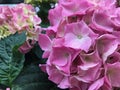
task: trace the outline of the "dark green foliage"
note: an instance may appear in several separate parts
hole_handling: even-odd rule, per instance
[[[55,84],[48,80],[48,78],[47,74],[41,71],[38,65],[32,64],[30,65],[29,65],[25,67],[24,68],[20,75],[19,75],[13,84],[12,90],[63,90],[58,88],[57,88]]]
[[[16,33],[15,35],[12,35],[4,39],[0,40],[0,84],[1,84],[11,87],[12,85],[13,80],[18,76],[20,72],[23,67],[24,59],[24,55],[19,52],[18,50],[19,46],[23,44],[25,42],[26,38],[26,37],[25,33],[20,34]]]
[[[55,85],[46,78],[48,77],[46,73],[42,72],[38,66],[39,65],[31,64],[33,65],[29,65],[25,67],[24,67],[23,71],[21,73],[15,81],[13,85],[13,86],[12,90],[48,90]]]

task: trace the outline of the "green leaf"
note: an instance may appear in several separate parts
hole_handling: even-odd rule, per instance
[[[37,42],[36,44],[32,50],[32,52],[34,52],[36,56],[40,59],[42,59],[42,56],[43,52],[39,46]]]
[[[15,81],[13,85],[12,90],[50,90],[50,88],[54,87],[54,85],[50,80],[49,82],[47,74],[41,71],[39,66],[37,65],[31,64],[33,65],[29,65],[25,67],[24,68],[20,75],[19,76]]]
[[[24,59],[24,55],[19,52],[18,49],[20,46],[21,45],[25,42],[26,38],[25,32],[24,32],[20,34],[17,33],[13,35],[11,35],[5,38],[0,40],[0,84],[1,84],[11,87],[12,85],[12,83],[17,76],[18,76],[20,72],[23,67]]]

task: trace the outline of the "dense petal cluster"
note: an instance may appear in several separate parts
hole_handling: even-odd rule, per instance
[[[39,26],[41,22],[41,20],[37,15],[33,7],[31,6],[33,5],[23,4],[19,4],[13,7],[5,6],[1,6],[0,9],[0,39],[8,36],[12,34],[15,34],[16,32],[20,33],[24,31],[25,31],[27,36],[27,40],[30,40],[30,39],[33,40],[37,40],[38,36],[39,32],[40,34],[41,28],[40,26]],[[32,46],[27,44],[28,41],[26,42],[27,43],[22,46],[20,50],[23,52],[27,52],[30,47],[32,47]]]
[[[49,77],[49,79],[58,85],[58,87],[62,88],[63,89],[68,88],[71,90],[115,90],[113,89],[120,86],[120,32],[120,7],[118,7],[116,0],[59,0],[59,1],[55,8],[50,10],[49,12],[49,16],[48,16],[51,26],[47,28],[46,29],[46,33],[44,34],[40,34],[39,37],[39,44],[41,48],[44,52],[43,54],[43,58],[48,58],[46,64],[44,65],[40,65],[40,67],[48,73]]]

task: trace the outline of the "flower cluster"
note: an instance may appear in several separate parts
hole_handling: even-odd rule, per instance
[[[44,51],[43,56],[43,58],[48,58],[46,64],[44,65],[40,65],[43,70],[48,73],[49,77],[50,80],[57,84],[60,88],[64,89],[66,88],[70,88],[70,90],[112,90],[116,87],[120,87],[120,47],[119,49],[120,41],[120,8],[117,4],[116,0],[59,0],[59,1],[55,8],[50,10],[49,12],[49,16],[48,16],[51,26],[46,29],[46,33],[44,34],[40,34],[39,37],[39,44],[43,51]]]
[[[8,36],[12,34],[15,34],[16,32],[20,33],[24,31],[25,31],[27,36],[27,40],[31,39],[32,40],[37,40],[37,37],[39,33],[41,28],[40,28],[39,24],[41,23],[41,19],[39,18],[35,12],[34,7],[33,9],[32,5],[24,4],[19,4],[13,7],[5,6],[1,6],[0,9],[0,39]],[[27,44],[29,44],[28,40],[20,50],[24,52],[25,50],[25,53],[27,49],[30,48],[31,48],[31,46]]]

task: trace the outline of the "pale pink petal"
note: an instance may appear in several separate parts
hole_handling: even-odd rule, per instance
[[[59,24],[62,17],[62,7],[60,6],[57,7],[53,9],[50,9],[49,12],[48,18],[50,22],[50,23],[53,27],[53,25],[58,25]]]
[[[84,50],[87,52],[91,45],[92,41],[94,41],[95,38],[93,33],[90,29],[84,22],[85,21],[80,21],[82,22],[72,23],[67,25],[66,28],[65,37],[64,35],[65,39],[65,43],[64,41],[65,45],[65,46],[70,47],[75,49],[79,49]]]
[[[69,34],[66,34],[65,39],[65,46],[70,47],[75,49],[79,49],[83,50],[87,52],[91,44],[91,39],[90,38],[86,36],[85,37],[83,36],[80,40],[78,35],[78,37],[75,35],[71,33],[67,33]]]
[[[45,34],[41,34],[40,33],[38,42],[42,50],[46,51],[51,50],[52,46],[52,42],[49,37]]]
[[[34,16],[33,17],[33,22],[34,26],[39,25],[41,23],[41,19],[36,15]]]
[[[86,0],[82,1],[84,0],[78,0],[70,1],[72,0],[67,0],[65,1],[59,1],[61,5],[63,8],[63,12],[65,16],[69,16],[75,14],[85,14],[85,13],[89,8],[93,6],[93,5]]]

